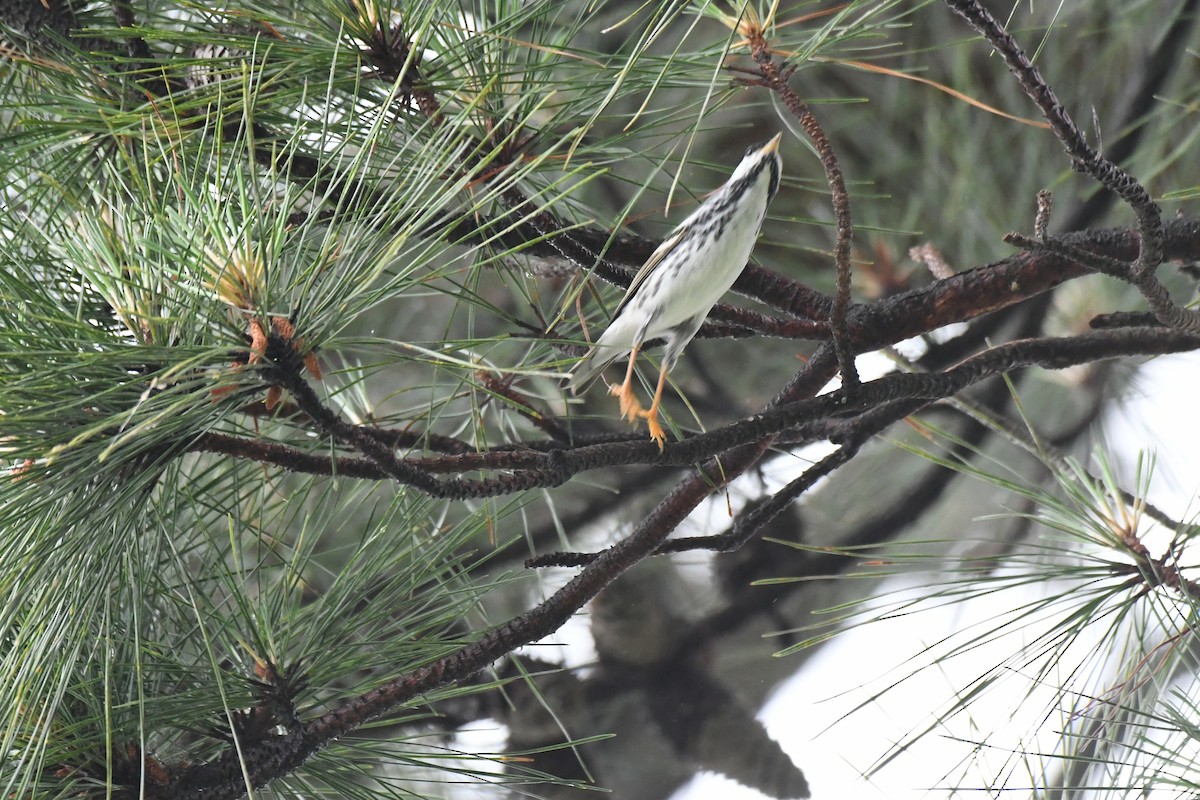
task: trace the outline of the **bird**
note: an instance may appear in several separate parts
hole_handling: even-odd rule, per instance
[[[577,396],[607,367],[628,352],[628,365],[623,384],[610,386],[610,393],[619,399],[621,417],[635,423],[646,418],[650,437],[663,449],[666,438],[658,419],[667,374],[671,371],[685,346],[690,342],[719,298],[732,286],[748,261],[770,202],[779,189],[783,161],[778,153],[781,132],[765,143],[748,148],[730,178],[669,234],[635,275],[606,330],[569,374],[569,389]],[[651,406],[645,410],[632,388],[636,358],[646,342],[664,338],[665,349]]]

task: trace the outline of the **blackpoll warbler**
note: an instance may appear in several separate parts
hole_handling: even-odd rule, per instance
[[[749,148],[729,180],[709,197],[668,236],[636,274],[607,329],[571,373],[569,386],[578,395],[601,371],[628,351],[630,359],[623,384],[610,387],[611,394],[619,398],[622,417],[630,420],[647,419],[650,436],[662,447],[666,438],[658,418],[666,376],[702,324],[714,304],[732,286],[750,257],[769,203],[779,187],[782,160],[777,152],[781,133],[767,143]],[[645,341],[665,338],[665,351],[652,404],[646,411],[633,392],[634,362]]]

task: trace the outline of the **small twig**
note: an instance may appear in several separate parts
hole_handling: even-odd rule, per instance
[[[534,425],[556,441],[568,445],[571,441],[571,434],[552,416],[537,409],[529,398],[511,388],[512,377],[501,378],[484,369],[476,372],[476,378],[486,390],[509,401],[520,415],[531,421]]]
[[[421,49],[412,47],[410,39],[400,22],[389,28],[390,18],[384,14],[378,19],[378,23],[371,36],[362,39],[363,51],[374,67],[374,74],[390,82],[400,81],[400,87],[406,97],[411,97],[433,127],[440,127],[444,120],[440,104],[421,71]]]
[[[1037,251],[1041,250],[1078,263],[1094,271],[1123,280],[1130,280],[1129,265],[1123,261],[1098,253],[1087,251],[1061,241],[1042,236],[1034,238],[1015,232],[1009,232],[1002,237],[1005,242],[1030,251]]]
[[[1037,192],[1036,199],[1037,210],[1036,212],[1034,228],[1036,239],[1043,242],[1047,239],[1049,222],[1053,207],[1053,198],[1052,193],[1047,190],[1041,190]]]
[[[762,78],[761,84],[779,96],[813,143],[822,164],[831,193],[836,222],[837,237],[834,251],[836,267],[836,291],[830,317],[834,345],[842,377],[842,386],[851,391],[861,382],[855,364],[855,350],[850,339],[847,320],[850,303],[853,228],[848,194],[839,161],[825,132],[810,108],[790,87],[787,81],[794,69],[781,71],[774,61],[762,29],[754,26],[747,35],[754,60],[758,64]]]
[[[908,252],[909,258],[924,264],[932,276],[937,279],[948,279],[954,275],[955,271],[945,259],[939,250],[932,243],[928,242],[921,245],[911,247]]]

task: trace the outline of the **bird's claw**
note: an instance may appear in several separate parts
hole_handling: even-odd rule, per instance
[[[665,433],[658,420],[657,414],[652,414],[647,413],[644,415],[647,420],[649,435],[658,445],[660,452],[664,449],[665,440],[666,438]]]

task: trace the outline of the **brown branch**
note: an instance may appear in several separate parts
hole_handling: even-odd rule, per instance
[[[303,377],[303,364],[287,340],[272,332],[268,337],[266,360],[269,365],[264,371],[264,379],[268,384],[281,386],[289,392],[302,411],[310,417],[321,432],[333,440],[350,445],[361,452],[392,480],[439,498],[460,499],[507,495],[528,489],[560,485],[567,478],[554,465],[559,451],[549,451],[546,463],[551,465],[549,471],[540,470],[520,472],[484,481],[465,479],[439,479],[395,455],[394,451],[362,428],[347,422],[322,403],[312,388]]]
[[[1017,294],[1023,299],[1040,294],[1068,280],[1090,272],[1086,266],[1056,253],[1040,251],[1021,253],[1008,259],[961,273],[923,288],[890,297],[869,306],[853,308],[849,318],[850,334],[857,352],[866,352],[939,327],[935,320],[968,320],[1015,304]],[[1085,251],[1119,259],[1135,257],[1138,250],[1138,234],[1127,230],[1110,229],[1066,234],[1048,240]],[[1165,223],[1165,258],[1189,261],[1200,257],[1200,219],[1178,220]]]

